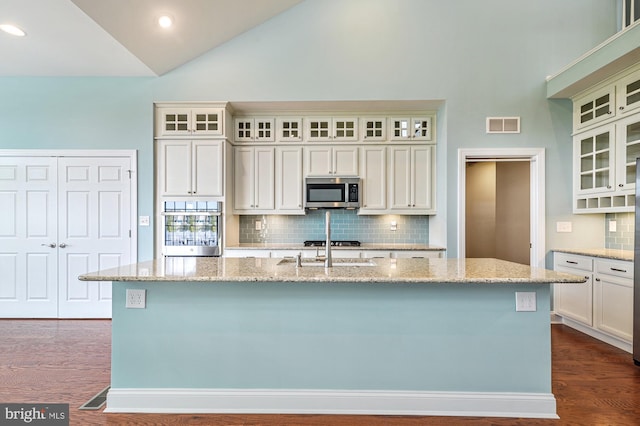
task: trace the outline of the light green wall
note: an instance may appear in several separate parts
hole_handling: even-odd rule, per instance
[[[457,252],[457,149],[472,147],[545,147],[547,151],[547,248],[561,244],[554,227],[557,220],[573,220],[574,229],[593,224],[594,218],[571,216],[571,118],[569,101],[546,99],[545,78],[613,34],[616,29],[616,0],[540,0],[533,2],[505,0],[309,0],[160,78],[0,78],[0,148],[123,148],[139,150],[139,215],[152,214],[152,105],[153,101],[190,100],[224,100],[237,101],[439,99],[446,101],[439,118],[438,161],[438,216],[429,224],[432,243],[447,244],[449,254]],[[484,130],[485,116],[522,116],[522,133],[518,135],[486,135]],[[139,259],[152,258],[152,227],[139,229]],[[592,243],[598,238],[573,232],[570,244]]]
[[[549,322],[549,284],[428,284],[273,282],[216,283],[206,282],[113,282],[112,388],[306,389],[353,390],[411,390],[422,391],[551,393],[551,340]],[[514,294],[519,291],[537,292],[537,312],[516,312]],[[146,289],[147,309],[125,309],[126,288]]]

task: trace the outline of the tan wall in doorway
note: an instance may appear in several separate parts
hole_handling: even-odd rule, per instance
[[[492,257],[525,264],[530,264],[530,163],[526,161],[514,161],[510,162],[487,162],[467,163],[466,172],[466,200],[465,235],[466,257]]]

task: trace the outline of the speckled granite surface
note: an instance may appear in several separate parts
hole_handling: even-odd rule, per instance
[[[421,244],[383,244],[363,243],[359,246],[349,247],[333,247],[332,250],[396,250],[419,251],[447,251],[444,247]],[[306,249],[308,250],[315,249],[315,247],[306,247],[300,243],[295,244],[279,243],[241,243],[236,246],[227,246],[225,250],[301,250]]]
[[[270,258],[250,258],[172,257],[134,264],[87,274],[80,276],[80,280],[87,281],[165,281],[188,282],[268,282],[385,283],[494,283],[498,284],[519,283],[535,283],[544,284],[557,282],[568,283],[581,283],[586,281],[583,276],[572,275],[495,259],[373,259],[374,266],[335,266],[331,269],[320,266],[305,266],[297,268],[294,262]],[[334,265],[341,262],[335,258]]]
[[[634,252],[631,250],[605,249],[553,249],[554,252],[582,255],[617,260],[630,261],[634,261]]]

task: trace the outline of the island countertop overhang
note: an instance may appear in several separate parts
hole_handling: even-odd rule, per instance
[[[568,274],[496,259],[373,259],[374,266],[336,266],[332,268],[314,267],[297,267],[293,264],[280,264],[282,259],[264,258],[186,257],[168,257],[84,274],[78,278],[83,281],[172,282],[232,282],[243,283],[258,282],[319,283],[415,283],[419,284],[454,283],[512,284],[517,283],[549,284],[554,283],[580,284],[586,281],[583,276]]]

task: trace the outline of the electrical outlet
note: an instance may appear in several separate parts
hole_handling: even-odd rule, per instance
[[[260,231],[258,230],[262,230],[262,224],[260,220],[256,220],[255,223],[255,230]]]
[[[534,312],[537,310],[536,301],[536,292],[515,292],[516,300],[516,312]]]
[[[126,303],[125,308],[135,308],[144,309],[146,306],[146,289],[126,289]]]
[[[616,232],[617,230],[617,222],[615,220],[611,220],[610,222],[609,220],[609,232]]]
[[[397,222],[395,221],[391,221],[390,226],[390,230],[392,231],[396,231],[397,229]]]

